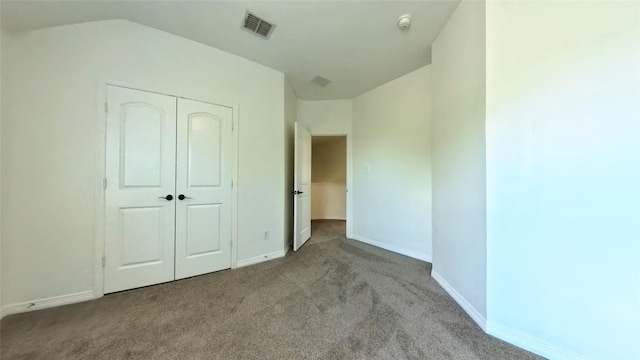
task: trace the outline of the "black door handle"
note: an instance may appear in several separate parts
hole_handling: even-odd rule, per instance
[[[297,191],[297,190],[293,192],[294,195],[303,194],[303,192],[301,191]]]
[[[167,195],[164,197],[159,197],[160,199],[164,199],[168,201],[169,201],[173,200],[173,196],[170,194],[168,195]]]
[[[192,198],[184,195],[185,194],[180,194],[178,197],[179,200],[190,199]]]

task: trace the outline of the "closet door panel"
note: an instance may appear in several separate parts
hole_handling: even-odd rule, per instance
[[[104,292],[109,293],[174,280],[175,208],[175,170],[176,124],[176,97],[162,95],[108,85],[106,160],[105,255]]]
[[[233,112],[232,108],[184,99],[178,99],[178,112],[176,186],[178,197],[176,211],[176,279],[183,278],[230,268],[231,262],[231,211],[232,177],[231,172],[232,150],[232,126]]]

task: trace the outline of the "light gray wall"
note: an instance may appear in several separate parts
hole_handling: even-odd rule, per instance
[[[239,104],[238,260],[264,259],[265,254],[282,254],[285,241],[284,199],[285,163],[283,74],[247,60],[181,37],[122,20],[112,20],[43,29],[14,36],[8,50],[2,42],[2,52],[10,50],[2,65],[10,78],[3,78],[2,184],[3,248],[3,307],[93,290],[100,248],[95,245],[96,215],[100,190],[102,160],[98,157],[102,123],[99,118],[102,101],[98,96],[100,80],[120,81],[141,88],[207,101],[233,105]],[[270,230],[270,240],[263,239],[264,230]]]
[[[542,344],[537,351],[550,349],[541,355],[551,358],[618,359],[640,359],[640,3],[618,1],[538,2],[494,1],[487,3],[487,75],[487,132],[488,316],[495,334],[523,346]]]
[[[480,321],[486,319],[486,246],[485,147],[485,3],[481,1],[462,1],[432,46],[432,105],[433,109],[432,128],[433,255],[433,273],[451,287],[472,307]]]
[[[427,261],[431,261],[431,170],[430,151],[431,105],[429,101],[431,89],[431,66],[426,66],[381,86],[354,99],[353,108],[353,238]]]
[[[298,100],[298,120],[308,129],[312,136],[329,135],[345,135],[351,133],[352,123],[352,100],[332,100],[312,101]]]

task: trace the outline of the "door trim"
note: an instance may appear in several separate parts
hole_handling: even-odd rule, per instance
[[[346,137],[346,186],[347,190],[346,199],[346,237],[351,239],[353,236],[353,212],[352,207],[353,185],[353,177],[352,144],[352,139],[353,137],[350,130],[346,132],[316,132],[310,131],[312,137],[332,136],[341,137]]]
[[[240,104],[227,99],[213,99],[203,100],[198,98],[179,95],[172,91],[158,91],[148,90],[151,86],[140,86],[116,80],[102,80],[97,81],[96,104],[97,132],[96,137],[96,177],[94,187],[95,210],[94,223],[94,275],[93,298],[98,298],[104,296],[104,281],[105,269],[102,265],[102,260],[105,253],[105,220],[106,192],[103,185],[103,180],[106,176],[106,137],[107,113],[104,108],[107,101],[107,86],[113,86],[202,102],[214,105],[227,107],[232,109],[233,128],[232,133],[232,167],[231,172],[233,184],[232,190],[231,209],[231,269],[238,268],[238,198],[239,130],[240,126],[239,119]]]

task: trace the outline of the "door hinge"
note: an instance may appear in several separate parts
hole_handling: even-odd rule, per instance
[[[106,263],[106,258],[103,254],[102,259],[102,267],[105,267]]]
[[[107,180],[105,177],[103,180],[103,189],[105,189],[106,191],[107,187]]]
[[[105,102],[104,105],[104,109],[105,113],[108,113],[108,102]]]
[[[235,127],[235,123],[233,120],[232,122],[232,131],[233,131]]]

